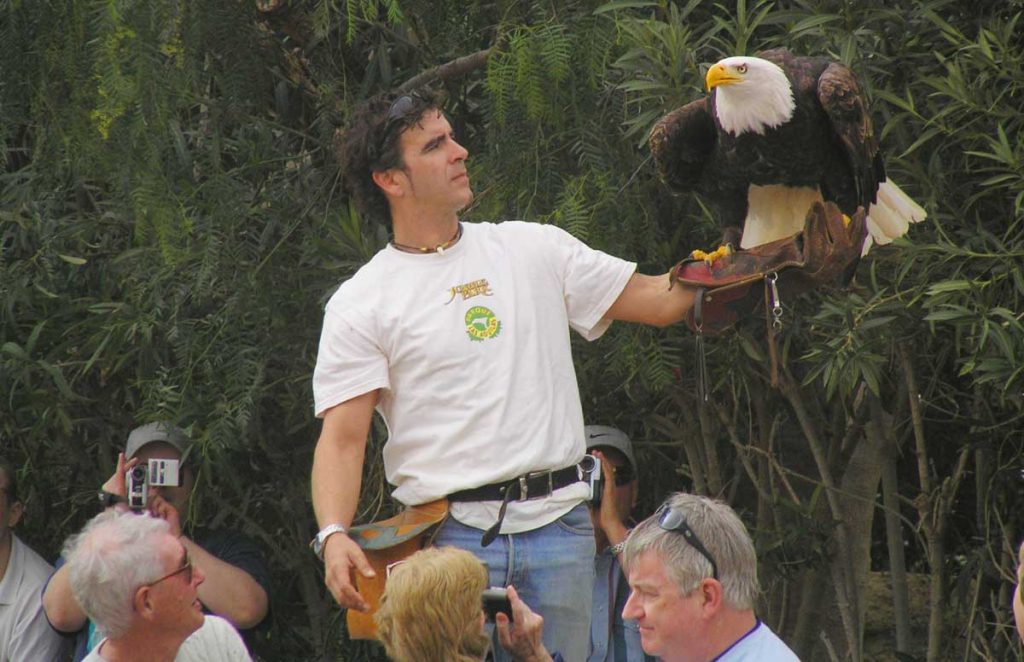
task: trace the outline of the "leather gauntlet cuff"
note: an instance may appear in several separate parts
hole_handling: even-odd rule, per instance
[[[693,307],[687,314],[686,322],[693,331],[712,335],[721,333],[732,327],[740,319],[755,311],[767,295],[776,301],[768,301],[769,312],[776,310],[780,313],[779,292],[789,298],[818,285],[849,280],[858,262],[866,231],[863,210],[859,210],[852,219],[846,219],[835,205],[816,203],[808,212],[803,231],[792,236],[733,253],[708,265],[702,260],[684,259],[671,270],[672,284],[678,283],[697,289]]]
[[[723,332],[730,328],[742,317],[749,315],[760,305],[764,295],[763,280],[769,275],[791,267],[803,267],[801,234],[731,254],[709,265],[702,260],[685,259],[672,269],[672,281],[696,289],[693,307],[686,315],[686,323],[693,331],[713,335]]]

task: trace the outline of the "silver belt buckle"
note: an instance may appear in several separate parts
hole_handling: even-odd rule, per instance
[[[520,496],[518,501],[524,501],[529,499],[528,481],[533,478],[546,474],[547,476],[548,487],[547,494],[551,494],[553,491],[553,482],[552,473],[549,469],[545,471],[541,471],[531,472],[521,476],[518,478],[520,489]]]

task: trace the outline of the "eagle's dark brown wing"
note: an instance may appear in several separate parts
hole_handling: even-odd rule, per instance
[[[712,114],[709,97],[691,102],[665,115],[654,127],[649,138],[649,145],[661,177],[670,188],[677,192],[693,191],[700,183],[705,166],[717,140],[716,129]]]
[[[827,66],[818,79],[817,94],[819,102],[829,119],[835,134],[843,146],[851,168],[857,203],[866,209],[874,202],[879,183],[885,180],[883,161],[879,153],[879,143],[873,129],[865,97],[853,72],[841,63],[833,62]]]

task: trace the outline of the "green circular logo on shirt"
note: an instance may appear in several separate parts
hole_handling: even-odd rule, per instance
[[[501,328],[501,324],[492,311],[484,306],[473,306],[466,313],[464,318],[466,326],[467,333],[470,339],[474,341],[482,341],[497,336],[500,332]]]

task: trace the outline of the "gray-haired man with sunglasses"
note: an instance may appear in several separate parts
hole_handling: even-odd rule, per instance
[[[643,650],[668,662],[793,662],[799,659],[755,614],[753,607],[759,590],[754,545],[742,521],[728,505],[702,496],[678,493],[671,496],[656,513],[637,526],[627,539],[623,552],[623,561],[632,591],[623,611],[624,618],[636,620],[639,625]]]
[[[85,662],[172,662],[248,662],[250,658],[241,637],[227,621],[215,616],[204,616],[196,591],[204,579],[201,569],[192,565],[186,547],[172,534],[167,521],[144,514],[118,511],[111,509],[93,518],[80,533],[67,540],[65,555],[75,598],[106,638],[85,658]]]

